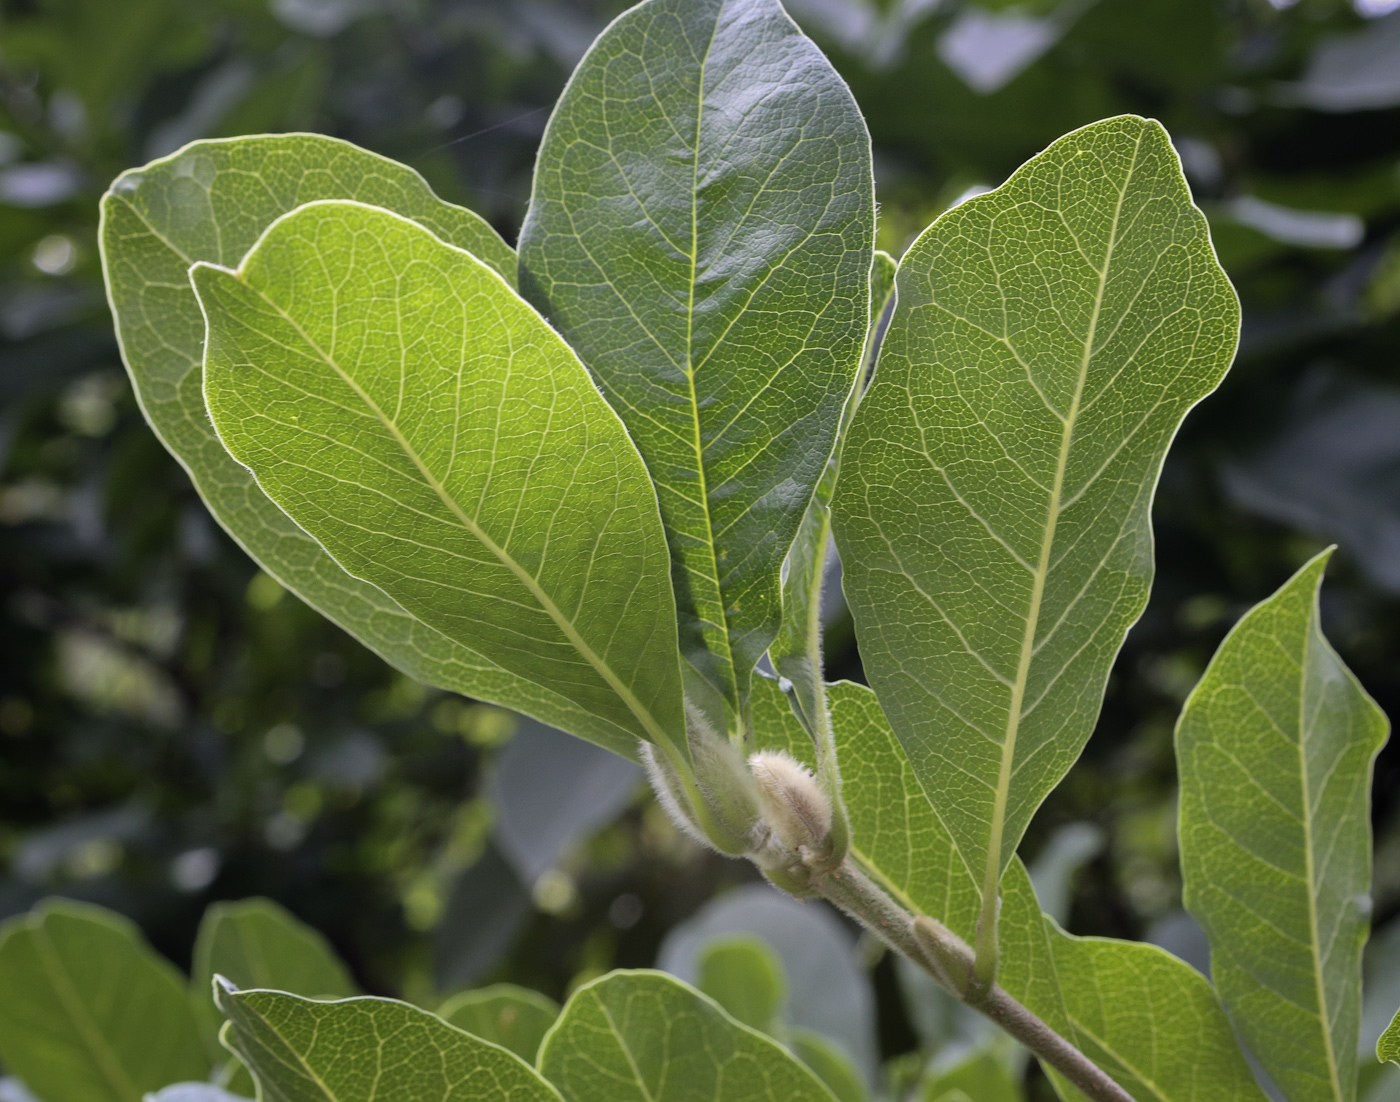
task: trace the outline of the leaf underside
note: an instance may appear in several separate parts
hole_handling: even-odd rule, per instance
[[[1181,784],[1179,831],[1186,905],[1203,926],[1210,942],[1212,977],[1250,1051],[1289,1098],[1350,1102],[1356,1092],[1361,1002],[1361,958],[1370,925],[1371,849],[1369,803],[1372,763],[1387,735],[1386,719],[1328,645],[1319,626],[1318,593],[1330,551],[1305,564],[1276,594],[1250,611],[1226,638],[1185,706],[1175,735]]]
[[[1400,1067],[1400,1010],[1378,1040],[1376,1053],[1379,1060],[1383,1062],[1391,1062]]]
[[[171,156],[120,176],[103,199],[101,238],[104,272],[124,359],[145,415],[165,445],[183,463],[212,514],[267,572],[396,667],[421,681],[514,708],[635,759],[635,738],[591,716],[555,692],[509,672],[414,618],[374,585],[349,575],[262,493],[247,470],[226,453],[209,422],[202,391],[202,353],[205,324],[187,274],[192,262],[236,265],[273,220],[309,201],[349,198],[389,209],[420,223],[448,243],[467,249],[513,283],[515,255],[477,214],[437,199],[416,171],[332,138],[300,134],[197,142]]]
[[[1110,939],[1072,937],[1041,912],[1028,875],[1017,857],[1003,881],[1002,944],[998,983],[1093,1059],[1140,1102],[1265,1102],[1233,1035],[1223,1008],[1208,981],[1184,962],[1151,945]],[[909,759],[870,688],[842,681],[827,687],[842,766],[843,793],[851,819],[853,856],[911,910],[938,918],[967,941],[974,938],[980,905],[977,869],[965,857],[930,802]],[[811,744],[773,681],[755,684],[755,729],[772,737],[771,748],[785,748],[801,758]],[[1071,1086],[1059,1084],[1065,1098],[1079,1098]]]
[[[817,1076],[774,1041],[729,1017],[719,1006],[687,985],[662,972],[618,971],[578,988],[543,1044],[538,1063],[539,1071],[572,1102],[835,1102]]]
[[[683,653],[734,709],[745,696],[751,671],[779,626],[781,565],[825,464],[857,369],[866,328],[874,223],[869,137],[849,91],[817,47],[802,35],[775,0],[647,0],[615,20],[580,64],[554,111],[540,149],[533,196],[520,238],[520,288],[577,350],[627,425],[656,483],[673,556]]]
[[[201,264],[191,274],[209,323],[205,365],[206,403],[223,444],[255,474],[262,490],[351,573],[374,583],[418,619],[490,658],[498,666],[564,697],[590,716],[685,753],[679,667],[666,547],[652,488],[622,425],[564,342],[489,267],[404,217],[359,203],[329,201],[304,206],[273,224],[236,272]]]
[[[75,1102],[140,1102],[145,1094],[173,1082],[205,1079],[209,1070],[185,984],[171,965],[146,946],[133,923],[108,911],[84,904],[52,899],[0,930],[0,1057],[9,1073],[19,1077],[39,1098]]]
[[[1164,453],[1185,412],[1219,382],[1235,349],[1239,310],[1164,130],[1155,122],[1124,116],[1095,124],[1060,139],[994,192],[972,199],[939,218],[910,249],[898,267],[896,305],[873,382],[854,419],[833,504],[833,524],[866,670],[914,771],[985,890],[994,890],[1036,808],[1077,758],[1096,721],[1108,672],[1126,631],[1145,606],[1152,573],[1151,500]]]
[[[217,998],[231,1024],[226,1043],[258,1076],[261,1102],[396,1102],[407,1099],[441,1102],[560,1102],[559,1094],[520,1058],[502,1048],[472,1036],[413,1006],[388,999],[359,998],[334,1002],[318,1002],[275,991],[236,991],[220,986]]]

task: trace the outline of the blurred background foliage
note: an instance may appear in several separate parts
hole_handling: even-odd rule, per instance
[[[303,129],[335,134],[413,165],[443,197],[476,208],[513,241],[526,205],[535,146],[568,72],[620,4],[614,0],[0,0],[0,919],[51,893],[99,902],[135,917],[160,950],[186,964],[200,912],[209,901],[266,894],[325,932],[367,989],[429,1002],[469,984],[511,979],[555,996],[615,965],[693,968],[700,933],[759,932],[784,958],[794,1015],[807,1004],[801,946],[777,944],[802,922],[774,906],[746,866],[699,853],[657,811],[633,767],[511,714],[424,688],[395,673],[262,575],[206,514],[183,473],[146,427],[126,382],[103,297],[96,237],[97,197],[115,174],[201,137]],[[789,8],[851,83],[874,137],[882,246],[897,255],[940,211],[992,185],[1064,131],[1122,111],[1159,117],[1171,133],[1245,309],[1241,356],[1224,386],[1187,420],[1157,494],[1158,576],[1150,607],[1118,660],[1097,736],[1028,837],[1043,895],[1077,932],[1154,939],[1204,966],[1198,936],[1181,911],[1174,839],[1173,720],[1227,627],[1325,542],[1342,545],[1324,595],[1324,622],[1337,647],[1389,715],[1400,716],[1400,20],[1395,0],[791,0]],[[814,906],[810,941],[850,958],[842,1022],[795,1022],[836,1037],[863,1070],[963,1029],[897,968]],[[1400,747],[1381,757],[1375,788],[1377,930],[1400,914]],[[830,675],[860,678],[860,659],[837,593],[828,612]],[[1400,986],[1400,925],[1390,925],[1373,956],[1373,988]]]

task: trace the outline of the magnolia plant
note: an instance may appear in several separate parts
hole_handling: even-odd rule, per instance
[[[847,86],[774,0],[646,0],[610,24],[580,63],[548,121],[517,251],[474,213],[439,200],[411,169],[324,136],[283,135],[200,142],[117,179],[103,201],[102,258],[123,353],[146,416],[228,532],[277,580],[414,679],[523,712],[644,764],[669,815],[702,844],[753,863],[783,891],[827,899],[1035,1054],[1065,1099],[1212,1102],[1265,1098],[1245,1053],[1289,1102],[1352,1102],[1357,1092],[1361,954],[1369,928],[1371,768],[1387,723],[1320,634],[1317,596],[1328,554],[1319,555],[1233,629],[1185,707],[1177,732],[1184,895],[1212,946],[1212,979],[1150,944],[1070,936],[1042,911],[1017,849],[1037,811],[1088,741],[1123,636],[1146,606],[1154,566],[1150,508],[1165,452],[1186,413],[1221,381],[1236,348],[1239,308],[1162,126],[1137,116],[1108,119],[1062,137],[993,191],[948,210],[896,261],[876,249],[870,138]],[[617,973],[579,990],[537,1049],[521,1056],[404,1005],[381,1000],[317,1001],[220,982],[224,1037],[270,1099],[833,1099],[836,1085],[696,992],[656,973]],[[823,682],[819,610],[834,546],[870,686]],[[27,918],[0,948],[0,983],[14,977],[19,955],[75,916],[55,910]],[[13,1033],[18,1002],[6,998],[0,1056],[50,1102]],[[115,1088],[63,1099],[138,1098]]]

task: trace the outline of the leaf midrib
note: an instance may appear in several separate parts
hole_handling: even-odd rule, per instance
[[[389,418],[351,376],[307,334],[300,324],[259,288],[247,283],[241,272],[233,272],[234,277],[247,286],[288,324],[344,383],[352,389],[393,437],[427,484],[462,525],[517,577],[578,652],[620,698],[658,745],[669,746],[670,740],[663,728],[610,667],[592,649],[573,625],[529,572],[485,533],[447,492],[403,435],[396,423]]]
[[[704,109],[706,71],[724,9],[722,1],[704,52],[699,61],[699,81],[696,100],[695,132],[690,193],[690,210],[691,230],[687,302],[685,372],[691,417],[692,439],[699,493],[697,501],[703,512],[706,537],[702,544],[711,572],[704,580],[714,589],[711,597],[718,609],[720,619],[717,623],[729,685],[725,689],[726,698],[737,690],[737,677],[718,565],[700,420],[699,401],[695,383],[696,368],[693,343],[699,242],[698,221],[698,177]]]
[[[987,859],[982,890],[982,925],[994,940],[996,902],[1002,869],[1002,852],[1006,813],[1024,696],[1035,651],[1035,642],[1058,519],[1067,463],[1094,348],[1094,343],[1115,248],[1124,200],[1135,169],[1142,138],[1139,133],[1115,206],[1107,245],[1071,403],[1064,422],[1040,549],[1015,677],[1012,686],[991,821]]]
[[[87,1010],[52,945],[47,931],[41,922],[31,927],[42,967],[66,1015],[81,1037],[98,1069],[118,1098],[125,1100],[138,1098],[141,1094]]]
[[[1297,745],[1304,831],[1304,848],[1309,929],[1313,975],[1318,1001],[1318,1015],[1331,1090],[1335,1102],[1345,1102],[1332,1034],[1326,984],[1322,969],[1316,891],[1316,872],[1313,829],[1314,819],[1305,746],[1306,734],[1306,710],[1310,651],[1313,645],[1313,621],[1310,607],[1300,663],[1300,687],[1298,697],[1298,734]]]

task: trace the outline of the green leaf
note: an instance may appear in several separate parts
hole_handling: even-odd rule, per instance
[[[447,1001],[437,1011],[439,1017],[460,1029],[505,1048],[533,1065],[543,1038],[560,1013],[559,1005],[542,994],[525,988],[503,983],[463,993]]]
[[[866,671],[923,787],[976,875],[988,908],[1032,814],[1078,756],[1096,721],[1108,672],[1126,631],[1145,606],[1152,573],[1150,505],[1164,453],[1185,412],[1217,384],[1233,356],[1239,311],[1165,131],[1156,122],[1122,116],[1068,134],[1020,169],[1003,187],[950,209],[916,241],[899,265],[897,303],[874,378],[852,425],[833,506],[835,532]]]
[[[976,1102],[1023,1102],[1024,1094],[1003,1057],[993,1048],[979,1048],[950,1060],[940,1059],[921,1079],[918,1089],[920,1102],[955,1102],[958,1098]]]
[[[558,693],[517,676],[417,620],[372,584],[349,575],[262,493],[248,471],[228,455],[213,431],[204,405],[201,358],[206,327],[187,273],[192,262],[236,265],[272,221],[304,203],[322,199],[353,199],[390,209],[420,223],[447,242],[472,252],[514,284],[515,255],[478,215],[440,201],[413,170],[338,140],[312,135],[285,135],[196,142],[171,156],[119,176],[102,200],[101,246],[108,293],[124,358],[144,413],[164,444],[184,465],[214,516],[267,572],[388,661],[419,680],[511,707],[635,758],[635,739],[586,713]]]
[[[1179,829],[1186,905],[1207,932],[1214,980],[1247,1047],[1289,1098],[1351,1101],[1356,1093],[1362,954],[1370,926],[1371,848],[1369,805],[1372,764],[1387,735],[1387,721],[1321,635],[1317,595],[1331,550],[1312,559],[1274,595],[1251,610],[1228,635],[1183,709],[1176,736],[1181,788]]]
[[[1383,1033],[1377,1044],[1376,1051],[1377,1059],[1383,1062],[1389,1062],[1400,1065],[1400,1010]]]
[[[195,941],[191,977],[191,992],[207,1025],[206,1032],[213,1041],[223,1020],[212,1000],[212,980],[216,974],[225,976],[238,987],[276,989],[307,997],[342,998],[359,994],[359,990],[325,938],[319,932],[299,921],[282,907],[269,899],[249,899],[237,902],[214,903],[205,912]]]
[[[816,1074],[839,1102],[865,1102],[869,1097],[863,1078],[851,1061],[835,1043],[823,1034],[804,1028],[794,1028],[787,1031],[786,1039],[789,1048],[798,1059]]]
[[[1155,945],[1104,938],[1084,938],[1067,935],[1052,918],[1042,915],[1028,875],[1018,858],[1009,869],[1003,885],[1002,966],[998,982],[1112,1076],[1137,1102],[1266,1102],[1246,1062],[1215,990],[1199,972]],[[1051,1071],[1064,1098],[1080,1098],[1080,1094]]]
[[[213,904],[206,910],[196,938],[191,983],[202,993],[209,990],[214,974],[223,975],[240,988],[271,988],[306,997],[336,999],[356,995],[360,991],[324,936],[269,899],[256,898]]]
[[[857,388],[848,400],[837,444],[804,515],[802,523],[786,558],[782,591],[782,618],[779,630],[768,650],[776,672],[792,681],[796,702],[805,724],[819,739],[822,708],[821,604],[831,539],[830,503],[839,472],[842,440],[862,396]],[[887,308],[892,305],[897,264],[887,252],[876,251],[871,272],[871,319],[863,362],[867,373],[873,366],[883,324],[888,323]]]
[[[89,905],[52,899],[0,929],[0,1061],[36,1095],[51,1102],[141,1102],[144,1094],[178,1081],[205,1079],[209,1068],[182,977],[144,944],[135,925],[117,914]]]
[[[578,988],[544,1043],[537,1066],[569,1102],[813,1102],[833,1098],[814,1074],[772,1039],[734,1020],[707,997],[663,972],[617,971]]]
[[[816,46],[800,33],[776,0],[646,0],[612,23],[581,62],[554,111],[539,152],[533,196],[520,238],[521,288],[579,352],[633,436],[656,483],[672,552],[684,654],[735,710],[746,697],[751,671],[779,627],[781,566],[832,449],[843,408],[855,380],[866,330],[874,224],[873,187],[868,132],[848,89]]]
[[[373,997],[324,1003],[274,991],[236,991],[222,981],[216,987],[216,1001],[230,1019],[225,1042],[253,1070],[260,1083],[260,1102],[384,1102],[408,1099],[438,1102],[559,1102],[559,1094],[516,1054],[450,1026],[434,1015],[401,1002]]]
[[[1188,965],[1154,946],[1111,939],[1072,937],[1042,913],[1029,877],[1019,859],[1014,859],[1003,883],[1001,985],[1085,1052],[1141,1102],[1265,1102],[1231,1030],[1224,1009],[1208,981]],[[974,938],[980,908],[976,875],[928,800],[902,744],[895,736],[871,689],[845,682],[827,686],[852,830],[852,856],[910,909],[937,918],[966,940]],[[785,748],[804,736],[775,685],[764,681],[754,700],[755,730],[773,734],[772,748]]]
[[[685,754],[679,664],[664,538],[650,481],[624,429],[565,343],[485,264],[396,214],[352,201],[308,203],[272,225],[235,271],[200,263],[191,275],[209,324],[205,364],[206,402],[228,451],[253,472],[264,492],[351,573],[379,586],[410,613],[518,675],[562,695],[593,717]]]
[[[697,987],[738,1022],[774,1037],[781,1031],[781,1016],[786,997],[786,982],[781,962],[765,941],[750,935],[733,935],[708,941],[699,953]]]

